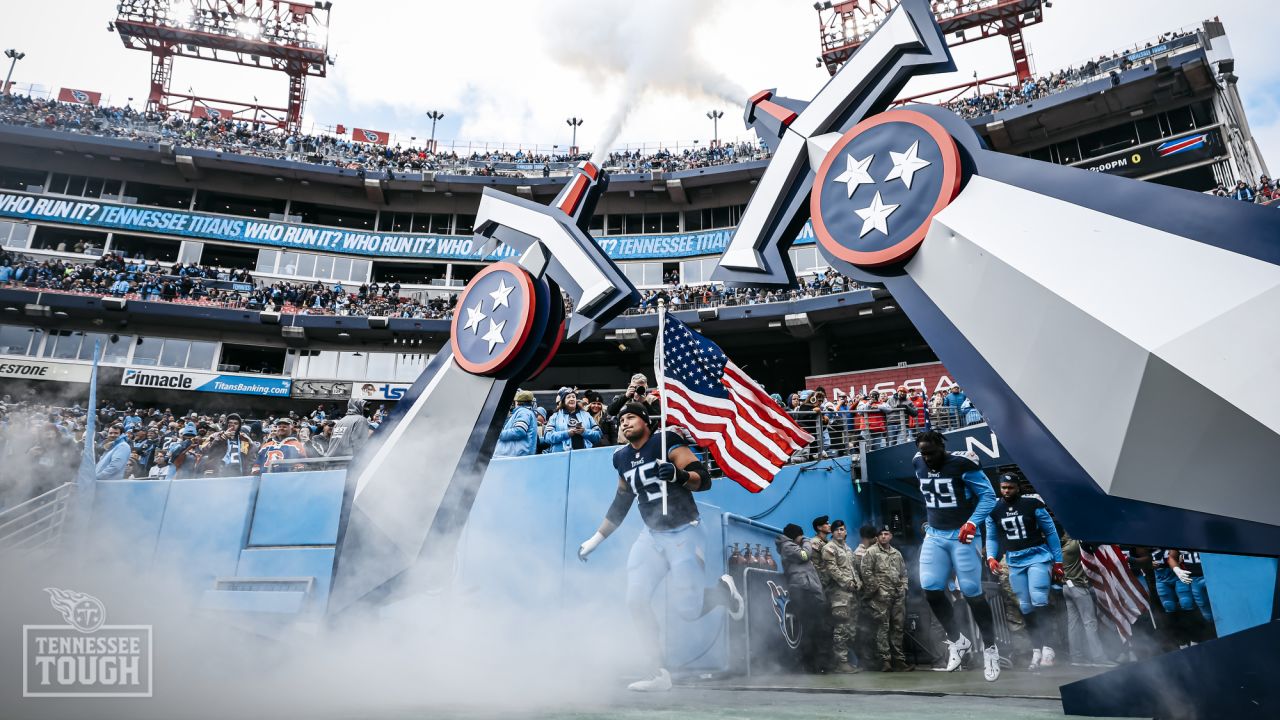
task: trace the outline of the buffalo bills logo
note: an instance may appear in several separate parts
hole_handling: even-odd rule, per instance
[[[772,580],[768,580],[767,584],[771,594],[773,611],[783,637],[788,646],[793,650],[799,647],[801,636],[801,631],[797,626],[794,614],[787,613],[787,606],[789,602],[789,595],[787,590]]]
[[[908,110],[892,110],[860,122],[836,140],[819,167],[811,197],[811,212],[815,234],[827,253],[859,267],[880,267],[908,260],[923,241],[930,222],[958,193],[961,183],[960,159],[956,143],[937,121],[922,113]]]
[[[454,358],[463,369],[476,374],[494,374],[503,369],[524,350],[534,322],[536,300],[533,281],[529,273],[519,266],[508,262],[500,262],[489,266],[474,278],[459,299],[453,323],[451,342]]]
[[[90,103],[91,99],[87,92],[72,89],[70,92],[75,101],[81,103]]]

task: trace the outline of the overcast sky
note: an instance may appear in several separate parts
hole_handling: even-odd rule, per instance
[[[436,134],[443,143],[567,146],[571,136],[565,118],[580,116],[579,143],[586,150],[598,145],[612,119],[622,126],[617,144],[705,144],[713,133],[707,111],[722,109],[721,138],[748,137],[741,124],[742,100],[757,89],[776,86],[783,95],[807,98],[829,78],[818,66],[818,22],[812,3],[801,0],[494,0],[482,3],[421,0],[335,0],[329,49],[338,59],[327,78],[311,80],[305,119],[316,127],[342,124],[392,132],[402,142],[429,134],[428,110],[445,112]],[[1045,22],[1025,31],[1036,71],[1049,72],[1218,15],[1224,22],[1237,60],[1236,71],[1251,124],[1273,172],[1280,171],[1280,64],[1273,61],[1280,22],[1271,3],[1258,0],[1058,0],[1045,11]],[[47,0],[37,3],[11,3],[0,34],[0,46],[27,52],[14,74],[15,82],[101,91],[114,103],[144,101],[149,79],[149,57],[145,52],[127,51],[105,27],[115,14],[115,0]],[[282,74],[178,59],[171,88],[212,98],[253,99],[283,105],[288,83]],[[999,37],[955,50],[963,77],[992,75],[1011,67],[1005,43]],[[947,85],[946,79],[926,78],[911,89]]]

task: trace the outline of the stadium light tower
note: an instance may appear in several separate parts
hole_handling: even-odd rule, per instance
[[[955,91],[953,99],[968,89],[988,84],[1012,80],[1019,84],[1031,76],[1030,63],[1022,33],[1022,28],[1043,22],[1043,8],[1053,5],[1047,0],[930,0],[931,10],[950,46],[957,46],[997,36],[1006,37],[1013,64],[1013,71],[960,85],[898,100],[903,102]],[[821,54],[818,60],[833,75],[880,25],[898,4],[900,0],[823,0],[812,5],[819,15]]]
[[[3,88],[3,94],[11,94],[10,89],[10,81],[17,61],[25,58],[25,53],[12,48],[5,50],[5,56],[11,59],[11,63],[6,78]]]
[[[147,110],[195,112],[201,110],[218,119],[222,115],[212,109],[221,105],[237,118],[263,121],[291,131],[299,130],[306,96],[306,77],[326,77],[328,68],[336,59],[328,53],[329,14],[332,4],[326,0],[312,3],[283,0],[120,0],[116,19],[107,28],[117,33],[125,47],[151,53],[151,82]],[[283,108],[232,100],[219,100],[172,92],[169,88],[174,57],[185,57],[284,72],[289,78],[288,104]]]
[[[576,117],[573,117],[566,119],[566,123],[572,128],[572,138],[569,153],[571,156],[577,154],[579,150],[576,141],[576,134],[577,128],[583,124],[583,119]]]
[[[706,113],[706,116],[713,121],[713,133],[712,148],[718,147],[718,119],[724,116],[723,111],[714,109]]]
[[[426,117],[432,121],[430,139],[428,145],[428,152],[435,153],[435,139],[436,123],[445,116],[444,113],[432,110],[426,113]]]

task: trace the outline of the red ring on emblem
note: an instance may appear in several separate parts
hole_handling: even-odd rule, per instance
[[[905,261],[918,249],[926,235],[932,218],[952,201],[960,191],[961,173],[959,150],[954,140],[941,124],[926,114],[910,110],[897,109],[884,112],[862,121],[843,134],[829,151],[818,169],[810,199],[810,211],[815,235],[822,247],[836,257],[859,267],[874,268]],[[920,227],[908,237],[885,249],[867,252],[849,249],[834,239],[823,221],[820,204],[821,189],[834,160],[856,136],[871,128],[891,122],[903,122],[920,127],[937,143],[942,157],[942,185],[938,198]]]
[[[535,314],[536,297],[532,277],[524,268],[507,261],[502,261],[490,265],[473,277],[456,305],[455,316],[451,325],[450,343],[454,360],[464,370],[473,374],[482,375],[493,374],[501,371],[520,353],[529,337]],[[469,297],[470,292],[485,276],[504,269],[516,278],[517,285],[523,295],[524,310],[510,340],[506,343],[499,354],[484,363],[473,363],[463,356],[458,345],[459,327],[462,322],[462,310]]]

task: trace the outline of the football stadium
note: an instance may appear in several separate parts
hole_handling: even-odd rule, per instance
[[[1249,62],[1271,13],[1252,2],[1151,3],[1142,13],[1083,0],[870,0],[758,4],[510,3],[448,11],[467,28],[422,23],[411,4],[266,0],[90,0],[45,3],[37,21],[0,28],[8,70],[0,96],[0,578],[0,715],[6,718],[445,717],[1272,718],[1280,716],[1279,490],[1280,419],[1264,390],[1280,369],[1280,189],[1266,166],[1280,78]],[[421,46],[431,72],[464,89],[452,104],[415,97],[367,105],[343,94],[379,49],[345,22],[407,46],[459,31],[502,59],[488,64]],[[612,116],[556,118],[557,137],[524,138],[539,123],[501,118],[580,75],[621,99]],[[674,111],[709,106],[690,141],[645,141]],[[68,39],[38,44],[79,59],[45,66],[29,47],[61,25]],[[475,100],[491,74],[507,77],[511,108]],[[1054,68],[1036,60],[1037,42],[1076,59]],[[715,36],[722,56],[696,62],[689,46]],[[783,17],[734,26],[723,16],[766,10]],[[569,59],[547,78],[534,47]],[[551,16],[546,28],[526,27],[506,13]],[[488,141],[466,128],[508,127],[512,136]]]

